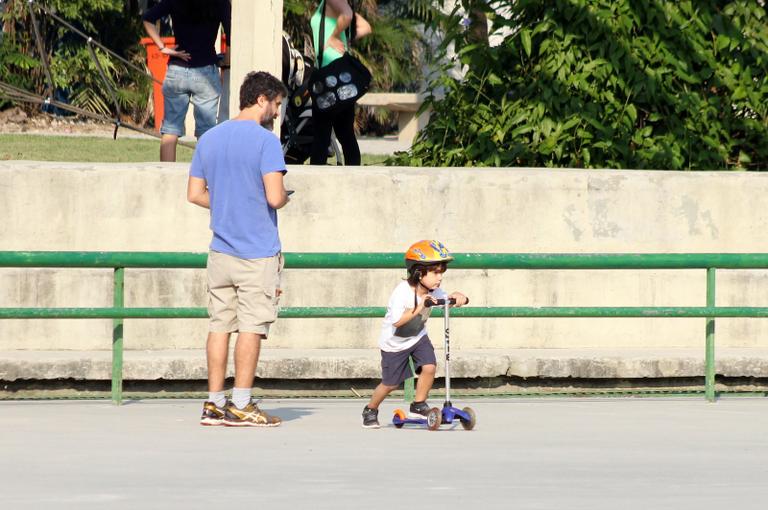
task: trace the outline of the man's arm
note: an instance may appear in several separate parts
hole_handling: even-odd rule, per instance
[[[281,209],[289,200],[284,185],[282,171],[275,171],[263,175],[263,180],[267,203],[274,209]]]
[[[199,206],[210,209],[210,198],[205,179],[196,177],[190,176],[188,180],[187,200],[192,203]]]

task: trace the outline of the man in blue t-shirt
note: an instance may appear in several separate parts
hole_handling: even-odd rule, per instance
[[[187,194],[189,202],[210,209],[210,227],[213,232],[207,265],[210,322],[207,346],[209,397],[203,407],[201,425],[258,426],[278,426],[281,420],[264,412],[252,401],[251,392],[262,340],[267,337],[270,325],[276,320],[283,260],[278,232],[276,211],[289,201],[283,180],[286,170],[281,145],[275,134],[268,130],[278,115],[287,90],[280,80],[265,72],[250,72],[240,88],[240,112],[238,116],[207,131],[198,142],[190,169]],[[224,389],[230,334],[236,330],[238,334],[235,350],[235,380],[231,401],[227,401]]]

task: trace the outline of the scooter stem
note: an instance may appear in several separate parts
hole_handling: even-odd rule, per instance
[[[450,332],[449,323],[449,312],[450,304],[447,298],[444,305],[444,338],[445,360],[445,379],[446,397],[445,406],[451,406],[450,389],[450,343],[449,336]]]

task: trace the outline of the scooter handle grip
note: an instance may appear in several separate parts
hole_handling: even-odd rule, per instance
[[[447,300],[445,299],[427,299],[425,302],[425,307],[439,306],[443,306],[446,304],[446,300],[450,305],[456,304],[456,299],[454,298],[448,298]]]

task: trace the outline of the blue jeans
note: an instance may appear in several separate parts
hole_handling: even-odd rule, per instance
[[[173,65],[169,65],[162,87],[164,99],[164,118],[160,133],[181,136],[185,135],[185,119],[190,101],[194,106],[195,134],[197,138],[216,125],[219,99],[221,95],[221,83],[218,68],[214,65],[192,68]]]

